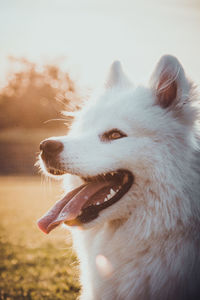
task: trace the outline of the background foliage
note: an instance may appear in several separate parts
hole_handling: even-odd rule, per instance
[[[0,91],[0,174],[18,174],[37,175],[38,171],[34,166],[37,157],[40,142],[47,137],[65,134],[72,120],[70,117],[64,118],[61,113],[64,110],[72,111],[78,109],[81,101],[81,99],[78,88],[68,73],[61,70],[58,65],[51,64],[40,66],[23,58],[16,58],[10,57],[10,70],[7,77],[7,83]]]
[[[0,128],[11,128],[15,127],[26,128],[41,128],[47,120],[59,118],[61,117],[60,112],[64,109],[76,109],[80,98],[78,94],[78,90],[68,73],[61,71],[57,65],[53,65],[51,64],[42,66],[38,66],[34,63],[22,58],[20,59],[9,57],[13,67],[8,75],[7,84],[0,92]],[[50,123],[48,127],[54,127],[55,123]],[[16,72],[16,66],[20,70]]]

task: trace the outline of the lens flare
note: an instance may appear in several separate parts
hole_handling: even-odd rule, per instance
[[[106,278],[110,277],[113,271],[113,269],[112,265],[108,259],[103,255],[100,254],[96,256],[96,265],[99,272],[102,277]]]

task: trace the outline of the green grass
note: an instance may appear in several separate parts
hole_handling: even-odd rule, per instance
[[[71,237],[64,229],[60,228],[55,229],[50,235],[45,235],[37,228],[36,221],[56,200],[61,189],[58,184],[52,183],[41,183],[40,178],[34,177],[0,177],[0,217],[1,221],[0,232],[0,299],[48,299],[52,300],[61,299],[76,299],[79,293],[78,272],[77,261],[71,246]]]

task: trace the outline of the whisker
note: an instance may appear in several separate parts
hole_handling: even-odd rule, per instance
[[[46,121],[43,122],[43,124],[46,124],[52,121],[62,121],[66,122],[66,119],[63,119],[59,118],[57,119],[50,119]]]

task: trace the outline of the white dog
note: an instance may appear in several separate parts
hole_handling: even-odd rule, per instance
[[[76,116],[72,128],[67,136],[49,138],[41,143],[41,163],[48,174],[58,175],[69,174],[63,177],[70,177],[72,189],[44,216],[38,222],[39,227],[47,233],[60,224],[65,223],[72,231],[75,247],[80,260],[82,292],[81,299],[91,300],[200,300],[200,185],[197,160],[199,135],[197,122],[198,114],[198,103],[192,83],[186,78],[183,68],[175,57],[167,55],[161,58],[151,78],[149,87],[134,87],[123,73],[120,63],[116,61],[112,64],[108,81],[102,95],[88,102]]]

